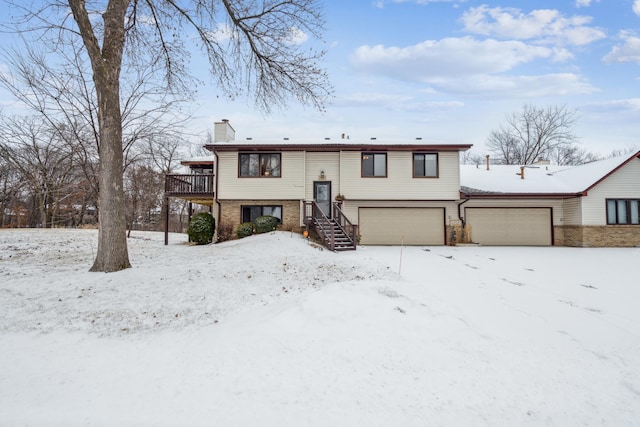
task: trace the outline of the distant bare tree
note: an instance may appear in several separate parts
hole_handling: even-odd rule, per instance
[[[50,127],[39,119],[31,118],[15,118],[2,116],[0,120],[0,157],[19,174],[23,185],[29,189],[30,195],[34,197],[39,219],[31,219],[31,224],[46,227],[52,226],[62,199],[67,198],[70,194],[70,186],[72,174],[75,167],[75,153],[61,139],[59,129]]]
[[[300,47],[297,41],[302,33],[319,37],[324,23],[317,0],[194,0],[189,2],[145,0],[141,1],[121,0],[88,1],[83,0],[51,1],[39,8],[31,10],[29,5],[13,2],[13,6],[27,11],[24,21],[18,23],[18,30],[38,30],[38,37],[54,36],[53,46],[59,46],[58,34],[72,34],[81,38],[92,69],[92,83],[96,90],[99,137],[99,183],[100,227],[96,259],[90,271],[116,271],[130,267],[126,239],[126,224],[123,179],[124,168],[121,93],[121,74],[125,55],[136,62],[159,64],[165,72],[165,80],[169,89],[180,90],[189,87],[185,83],[185,65],[188,53],[183,41],[184,34],[194,35],[208,60],[219,88],[232,97],[240,93],[253,93],[258,107],[265,111],[284,104],[291,97],[321,109],[330,91],[327,76],[317,65],[324,53]]]
[[[577,113],[565,106],[550,106],[542,108],[527,104],[522,110],[506,116],[506,124],[502,125],[499,130],[492,131],[486,143],[496,162],[503,164],[513,164],[526,165],[531,164],[541,158],[548,159],[555,154],[557,158],[578,161],[585,156],[579,156],[578,150],[571,149],[578,139],[572,130],[577,118]]]
[[[566,145],[557,147],[550,151],[548,158],[551,162],[560,165],[579,165],[589,163],[600,159],[601,157],[580,147],[576,144]]]
[[[472,150],[468,150],[462,153],[461,163],[467,165],[475,165],[484,164],[486,160],[485,156],[478,154]]]

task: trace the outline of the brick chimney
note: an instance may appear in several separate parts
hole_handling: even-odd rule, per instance
[[[235,131],[230,124],[228,119],[223,119],[219,122],[215,122],[214,127],[214,142],[227,142],[235,140]]]

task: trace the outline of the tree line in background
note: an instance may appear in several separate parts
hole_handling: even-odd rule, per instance
[[[0,227],[64,227],[97,226],[99,219],[99,136],[95,90],[90,83],[87,67],[76,43],[68,39],[67,49],[62,52],[65,57],[58,67],[32,46],[26,45],[20,50],[4,51],[3,58],[9,69],[0,72],[0,84],[26,107],[24,116],[0,114]],[[174,172],[180,157],[186,156],[184,119],[176,113],[182,101],[174,97],[158,96],[162,90],[152,78],[153,71],[136,66],[127,69],[122,85],[127,88],[123,102],[123,143],[124,211],[128,228],[160,229],[163,224],[164,174]],[[170,209],[172,231],[182,231],[186,228],[187,215],[185,202],[172,199]]]

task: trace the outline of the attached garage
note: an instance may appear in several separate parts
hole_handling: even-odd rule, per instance
[[[445,208],[359,208],[359,232],[361,236],[360,243],[364,245],[443,245],[445,241]]]
[[[466,222],[473,242],[484,245],[505,246],[547,246],[552,244],[552,208],[466,208]]]

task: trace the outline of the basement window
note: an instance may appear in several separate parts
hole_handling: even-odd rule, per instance
[[[273,216],[279,219],[279,223],[282,223],[282,206],[266,206],[254,205],[252,206],[242,206],[241,209],[242,222],[254,222],[258,217],[263,216]]]

